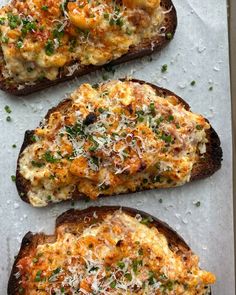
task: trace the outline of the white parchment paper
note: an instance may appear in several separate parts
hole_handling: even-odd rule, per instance
[[[167,88],[182,96],[191,106],[193,111],[201,113],[208,118],[221,138],[224,155],[224,159],[222,169],[210,178],[175,189],[150,191],[116,197],[107,198],[94,203],[76,202],[74,208],[84,208],[91,205],[105,205],[116,204],[133,207],[146,211],[165,221],[180,233],[196,253],[200,256],[201,266],[215,273],[217,277],[217,282],[213,289],[214,295],[235,295],[234,281],[233,209],[232,204],[232,168],[231,127],[231,108],[229,76],[228,41],[226,0],[174,0],[178,15],[178,26],[175,38],[166,49],[159,54],[153,54],[151,63],[149,57],[117,67],[115,77],[123,77],[127,75],[148,81]],[[49,89],[24,98],[17,98],[0,92],[0,189],[0,295],[7,294],[6,288],[14,257],[18,251],[22,237],[27,231],[53,233],[55,217],[72,206],[70,202],[41,209],[35,209],[21,201],[16,191],[15,185],[10,176],[15,173],[17,156],[22,143],[25,130],[35,128],[50,107],[54,106],[82,82],[97,82],[102,81],[102,72],[98,72],[91,75]],[[9,105],[12,110],[12,122],[6,122],[7,113],[3,110],[5,105]],[[168,71],[163,74],[160,67],[164,64],[168,64]],[[193,205],[198,201],[202,202],[200,207]],[[189,85],[194,79],[196,82],[195,86]],[[161,197],[164,203],[158,202]],[[109,78],[113,78],[113,74],[109,74]],[[212,85],[213,91],[208,90]],[[12,149],[13,144],[18,146]]]

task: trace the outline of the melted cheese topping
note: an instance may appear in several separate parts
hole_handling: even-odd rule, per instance
[[[45,206],[49,202],[57,202],[69,198],[75,190],[92,199],[96,199],[100,195],[110,195],[136,191],[141,189],[165,188],[184,184],[190,180],[191,173],[193,166],[206,151],[206,131],[210,126],[203,117],[186,110],[183,105],[175,97],[171,96],[164,98],[157,95],[155,90],[150,85],[143,85],[129,81],[112,81],[105,84],[92,86],[88,84],[81,85],[71,96],[71,100],[62,107],[52,112],[42,126],[34,131],[34,142],[25,149],[20,159],[20,172],[30,183],[28,197],[33,206]]]
[[[132,217],[121,211],[117,211],[107,216],[99,223],[95,221],[93,225],[81,231],[79,227],[72,230],[78,234],[73,234],[65,230],[63,226],[57,230],[57,240],[53,243],[39,245],[28,255],[20,259],[17,265],[19,271],[17,275],[21,283],[20,288],[23,294],[52,294],[56,295],[67,294],[140,294],[155,295],[168,294],[203,295],[208,294],[208,285],[215,283],[215,275],[198,268],[198,257],[190,252],[180,255],[177,249],[170,249],[166,237],[147,221],[140,216]]]
[[[140,44],[144,40],[148,41],[159,34],[163,34],[163,21],[167,12],[161,8],[159,0],[146,1],[140,0],[126,0],[120,1],[102,0],[98,1],[78,0],[69,2],[62,0],[15,0],[0,10],[0,27],[1,35],[0,42],[5,63],[3,70],[5,79],[11,78],[20,83],[21,88],[25,82],[32,83],[45,77],[51,80],[58,78],[61,66],[66,68],[64,74],[70,77],[80,65],[103,65],[127,53],[130,47]]]

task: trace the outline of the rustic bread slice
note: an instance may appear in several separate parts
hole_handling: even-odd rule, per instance
[[[174,36],[177,25],[177,16],[175,8],[171,0],[160,0],[160,7],[167,11],[163,20],[163,22],[160,26],[161,30],[161,33],[158,32],[157,35],[150,40],[146,39],[141,42],[140,44],[130,47],[128,52],[118,58],[107,63],[107,67],[113,66],[127,62],[134,59],[143,57],[151,54],[154,52],[159,51],[169,43]],[[20,96],[27,95],[32,93],[71,79],[90,73],[99,69],[103,67],[103,66],[86,65],[80,64],[76,66],[72,73],[68,72],[68,68],[72,67],[78,63],[78,61],[73,61],[65,66],[61,67],[58,74],[56,79],[51,80],[41,77],[36,81],[32,83],[20,83],[15,81],[11,77],[5,78],[3,74],[4,68],[4,57],[1,49],[0,62],[0,89],[1,89],[14,95]]]
[[[148,182],[148,184],[141,182],[138,186],[132,187],[136,180],[131,181],[130,187],[126,182],[127,188],[122,191],[115,191],[117,185],[113,184],[106,192],[106,189],[97,195],[111,195],[137,191],[155,188],[166,188],[181,185],[187,182],[211,176],[214,173],[221,167],[222,151],[219,138],[213,128],[209,125],[207,120],[200,116],[201,120],[208,126],[205,131],[206,144],[205,145],[205,152],[201,155],[199,151],[196,151],[196,159],[192,167],[189,171],[189,178],[181,182],[181,177],[175,181],[173,180],[176,176],[181,170],[180,166],[183,160],[180,155],[180,161],[176,169],[180,171],[176,171],[177,174],[170,176],[170,179],[166,183],[165,179],[159,179],[155,185]],[[25,201],[30,203],[35,206],[44,206],[52,202],[62,201],[63,199],[51,199],[42,204],[35,204],[31,197],[31,192],[34,188],[30,180],[23,176],[22,169],[23,165],[22,163],[24,155],[29,153],[27,149],[30,149],[34,144],[34,136],[37,132],[37,130],[32,131],[26,131],[24,141],[19,155],[16,174],[16,184],[20,197]],[[159,97],[163,103],[171,101],[170,108],[174,107],[181,108],[183,112],[186,109],[191,117],[196,115],[190,112],[190,108],[184,100],[168,90],[156,86],[152,84],[137,80],[123,80],[123,82],[119,81],[113,81],[99,85],[102,87],[110,87],[109,85],[113,83],[121,85],[121,87],[134,87],[142,89],[145,87],[149,87],[157,97]],[[57,107],[50,109],[42,123],[47,125],[50,118],[57,112],[63,116],[68,115],[73,103],[72,99],[66,99],[60,103]],[[64,199],[78,199],[86,197],[94,199],[93,194],[83,192],[83,187],[80,188],[75,185],[75,189],[70,193]],[[144,163],[140,159],[139,168],[136,169],[134,175],[142,175],[142,172],[145,172],[145,165],[148,163]],[[118,173],[120,178],[123,177],[125,182],[128,178],[133,177],[133,174],[129,171]],[[165,154],[166,160],[170,156],[168,151],[162,150]],[[163,175],[168,172],[161,172],[165,173],[163,174],[155,172],[156,174],[167,179],[168,177]],[[156,153],[154,157],[161,159],[160,154]],[[96,186],[99,187],[99,181],[95,179]],[[185,149],[189,148],[190,144],[185,144]],[[96,150],[90,153],[96,156]],[[174,120],[173,116],[169,116],[171,120]],[[97,188],[93,185],[93,192]],[[165,147],[168,147],[168,143],[165,143]],[[85,183],[86,185],[86,176],[84,176]],[[44,192],[39,189],[38,193]],[[37,171],[35,176],[39,175]],[[142,159],[142,155],[138,158]],[[114,187],[114,191],[110,190]],[[79,180],[80,176],[76,179]],[[127,105],[124,109],[128,107]],[[145,136],[141,134],[140,136]]]
[[[69,294],[75,294],[83,289],[89,294],[106,289],[107,294],[115,294],[118,289],[129,292],[129,294],[164,294],[181,294],[190,294],[207,295],[211,294],[209,285],[214,283],[215,279],[214,275],[199,268],[197,257],[181,237],[165,223],[154,217],[141,211],[130,208],[111,206],[91,207],[84,210],[70,210],[59,216],[56,221],[56,227],[54,235],[46,235],[42,233],[33,234],[30,232],[23,238],[21,248],[14,262],[8,285],[8,295],[33,294],[33,290],[42,290],[40,294],[48,294],[49,290]],[[82,266],[86,260],[87,274],[83,273]],[[110,274],[97,280],[103,271]],[[92,256],[96,251],[96,259]],[[175,261],[179,261],[178,268]],[[94,258],[90,261],[90,255]],[[106,234],[109,228],[109,235]]]

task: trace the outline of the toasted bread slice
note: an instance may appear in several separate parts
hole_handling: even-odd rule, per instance
[[[107,196],[149,189],[175,187],[197,179],[208,177],[221,167],[222,153],[219,139],[216,133],[205,118],[191,112],[187,103],[170,91],[151,84],[136,80],[115,80],[103,84],[92,86],[88,84],[81,85],[71,96],[49,111],[39,128],[26,132],[24,141],[19,155],[16,176],[16,183],[19,194],[23,200],[30,203],[34,206],[45,206],[49,203],[62,201],[68,199],[78,199],[84,197],[95,199],[99,196]]]
[[[8,295],[29,294],[136,294],[174,294],[211,295],[209,286],[215,282],[215,278],[213,274],[199,268],[198,263],[198,258],[180,236],[166,224],[149,214],[131,208],[109,207],[92,207],[84,210],[69,210],[57,218],[55,235],[46,235],[42,233],[34,234],[29,232],[23,239],[20,251],[15,261],[8,284]]]
[[[15,95],[25,95],[94,71],[106,64],[115,65],[123,63],[136,58],[145,56],[162,49],[174,36],[177,24],[176,10],[171,0],[156,0],[148,1],[132,0],[110,1],[106,0],[98,1],[72,1],[64,1],[62,5],[60,1],[35,1],[27,0],[23,3],[19,0],[14,0],[0,10],[1,21],[0,26],[3,36],[0,41],[1,49],[0,74],[0,89]]]

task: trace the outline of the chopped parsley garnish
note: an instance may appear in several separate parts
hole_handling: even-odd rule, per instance
[[[161,72],[164,73],[167,71],[168,67],[168,65],[166,64],[164,64],[161,69]]]
[[[171,135],[167,135],[163,133],[160,138],[167,143],[171,143],[173,140]]]
[[[169,40],[171,40],[173,37],[172,33],[170,32],[166,34],[166,38]]]
[[[201,125],[196,125],[196,129],[198,130],[202,130],[203,128],[203,126]]]
[[[110,284],[110,287],[114,289],[116,286],[116,281],[112,281]]]
[[[48,151],[44,154],[44,158],[47,162],[51,163],[55,163],[59,160],[57,159],[52,155],[50,151]]]
[[[8,43],[9,42],[9,38],[5,36],[2,36],[1,39],[2,43]]]
[[[49,56],[51,56],[54,52],[54,44],[52,40],[48,40],[45,45],[45,46],[44,50],[45,48],[45,53]]]
[[[149,275],[148,281],[149,285],[153,285],[155,283],[155,279],[154,275],[155,275],[153,271],[151,271],[150,270]]]
[[[149,110],[152,112],[156,111],[155,110],[155,104],[153,102],[149,104]]]
[[[5,108],[4,108],[7,113],[11,113],[12,112],[9,106],[7,105],[6,104]]]
[[[58,274],[61,270],[61,267],[56,268],[55,270],[53,270],[52,274],[54,275]]]
[[[53,37],[58,39],[59,41],[64,35],[64,31],[60,29],[61,27],[61,25],[58,25],[57,28],[52,31],[52,33]]]
[[[40,282],[41,280],[41,278],[42,270],[38,270],[35,277],[35,282]]]
[[[3,17],[1,17],[0,20],[0,25],[4,25],[5,24],[5,20],[7,20]]]
[[[139,260],[135,259],[132,263],[132,268],[135,274],[137,274],[138,270],[138,266],[142,266],[143,263],[142,260]]]
[[[88,29],[86,29],[76,28],[77,31],[80,35],[81,33],[84,38],[88,38],[89,34],[90,34],[90,30]]]
[[[193,86],[197,83],[196,82],[194,79],[193,81],[191,81],[190,85]]]
[[[123,269],[125,267],[125,263],[123,261],[119,261],[118,263],[117,261],[117,266],[121,269]]]
[[[111,19],[110,17],[109,24],[112,25],[116,25],[120,27],[122,27],[124,25],[124,21],[122,17],[118,15],[120,14],[120,8],[117,6],[116,5],[114,15]]]
[[[44,163],[32,160],[31,162],[32,166],[40,168],[44,166],[45,164]]]
[[[8,122],[12,121],[11,117],[9,116],[7,116],[6,119],[7,123]]]
[[[213,86],[210,86],[209,89],[209,91],[212,91],[213,90]]]
[[[16,28],[21,24],[21,20],[20,19],[17,15],[13,15],[12,13],[8,13],[7,17],[8,19],[8,25],[9,25],[11,29],[15,29]]]
[[[36,142],[37,140],[36,136],[34,134],[31,138],[32,143],[33,142]]]
[[[22,20],[23,26],[21,30],[22,34],[22,37],[25,37],[28,32],[32,32],[37,30],[37,26],[35,21],[31,21],[27,19],[24,19]]]
[[[99,166],[99,159],[96,157],[91,157],[90,160],[91,163],[97,166]]]
[[[132,281],[132,277],[131,273],[127,273],[126,272],[125,277],[128,281]]]
[[[200,207],[201,203],[202,202],[198,201],[194,204],[196,207]]]
[[[65,127],[67,134],[71,136],[72,137],[76,137],[78,135],[84,135],[83,126],[81,124],[77,123],[75,125],[71,127],[72,126],[65,126]]]
[[[154,220],[150,217],[145,217],[147,218],[142,218],[142,221],[141,219],[140,223],[146,225],[148,225]]]
[[[14,183],[16,180],[16,176],[15,175],[11,175],[11,179]]]
[[[169,121],[167,122],[172,122],[174,120],[174,116],[172,115],[170,115],[167,120]]]
[[[92,152],[96,151],[99,145],[96,141],[93,141],[93,144],[90,148],[89,146],[89,151]]]
[[[21,48],[23,47],[23,41],[19,40],[16,42],[16,47],[20,49]]]
[[[103,18],[108,20],[109,18],[109,13],[104,13],[103,17],[105,17]]]
[[[159,200],[159,203],[163,203],[163,201],[161,197]]]
[[[144,111],[142,110],[138,111],[136,111],[136,115],[138,116],[137,120],[139,121],[137,122],[143,122],[144,120]]]
[[[13,143],[12,148],[16,148],[17,147],[15,143],[14,145]]]
[[[48,10],[48,6],[47,5],[43,5],[41,8],[41,10],[46,11]]]

